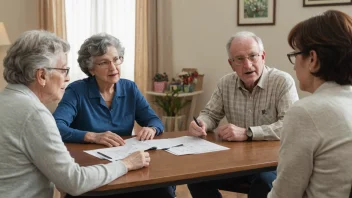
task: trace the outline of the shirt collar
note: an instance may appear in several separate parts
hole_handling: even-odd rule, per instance
[[[264,66],[261,77],[260,77],[258,82],[256,86],[261,87],[259,88],[265,89],[267,86],[268,71],[267,66]],[[237,89],[238,88],[246,89],[241,79],[238,76],[237,81],[238,81],[237,85]]]
[[[331,81],[326,81],[328,82],[325,82],[318,87],[314,92],[313,94],[321,92],[324,90],[337,87],[342,86],[340,85],[335,82]]]
[[[89,98],[99,98],[101,97],[97,82],[95,77],[88,77],[88,84],[89,94]],[[119,79],[119,81],[115,84],[114,88],[115,90],[115,96],[113,97],[122,97],[126,95],[125,92],[125,90],[121,84]]]
[[[23,84],[9,84],[4,88],[7,89],[17,91],[22,93],[39,102],[41,102],[37,95],[33,92],[30,88]]]

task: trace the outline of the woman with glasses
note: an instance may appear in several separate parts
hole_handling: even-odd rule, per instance
[[[352,17],[342,12],[333,10],[329,10],[320,15],[308,19],[297,24],[289,33],[288,42],[294,51],[287,56],[294,67],[301,90],[312,93],[313,94],[295,103],[286,114],[281,135],[281,147],[279,155],[279,163],[277,171],[277,178],[273,184],[273,188],[268,197],[272,198],[283,197],[287,198],[310,197],[328,198],[335,197],[348,197],[351,191],[352,179],[352,73]]]
[[[163,126],[161,121],[151,108],[146,100],[138,89],[134,82],[124,79],[120,79],[121,71],[120,67],[124,59],[124,48],[118,39],[108,34],[97,34],[87,39],[82,45],[79,51],[78,62],[82,71],[89,76],[88,78],[71,83],[66,90],[64,95],[55,112],[54,116],[64,142],[82,143],[86,142],[100,144],[110,147],[120,146],[125,144],[124,140],[119,136],[131,136],[135,119],[139,125],[144,127],[135,133],[140,140],[153,139],[155,135],[160,135],[163,131]]]
[[[66,56],[70,45],[50,32],[33,30],[23,33],[8,50],[4,62],[3,76],[8,84],[0,94],[0,182],[0,197],[9,197],[48,198],[53,196],[54,183],[60,189],[71,194],[78,195],[106,184],[125,174],[130,170],[138,169],[149,165],[150,159],[149,154],[144,152],[137,152],[120,161],[92,166],[81,167],[73,161],[62,140],[52,114],[44,105],[62,99],[66,85],[69,80]]]
[[[120,68],[124,58],[124,48],[118,39],[108,34],[102,33],[91,36],[83,43],[78,53],[78,62],[81,69],[88,77],[88,78],[71,83],[67,88],[63,97],[53,115],[57,124],[64,142],[79,143],[92,143],[101,144],[110,147],[123,146],[125,143],[121,136],[131,136],[135,121],[144,128],[136,132],[138,140],[148,140],[152,139],[163,132],[163,126],[161,121],[152,109],[137,87],[134,82],[124,79],[120,79],[121,72]],[[174,197],[174,187],[153,190],[159,194],[154,196],[168,197]]]

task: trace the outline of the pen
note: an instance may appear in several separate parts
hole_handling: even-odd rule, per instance
[[[179,144],[179,145],[172,146],[167,148],[163,148],[160,150],[167,150],[171,148],[183,146],[183,144]]]
[[[193,117],[194,120],[199,127],[201,127],[199,123],[195,117]]]
[[[100,152],[97,152],[98,154],[108,159],[112,159],[112,158]]]
[[[157,147],[153,147],[149,148],[143,151],[157,150]]]

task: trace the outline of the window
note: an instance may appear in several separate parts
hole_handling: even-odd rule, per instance
[[[87,77],[81,70],[77,61],[78,55],[77,53],[83,41],[94,34],[104,32],[113,35],[121,41],[125,48],[124,62],[121,66],[121,78],[125,78],[130,80],[134,80],[135,29],[135,0],[65,0],[66,8],[66,17],[67,39],[71,46],[71,49],[68,55],[68,65],[72,68],[70,72],[71,82]]]

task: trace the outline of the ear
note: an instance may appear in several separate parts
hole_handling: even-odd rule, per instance
[[[36,80],[39,84],[40,85],[43,87],[46,85],[47,77],[45,69],[39,69],[36,71],[35,78],[36,76]]]
[[[265,63],[265,59],[266,53],[267,52],[263,51],[261,57],[263,62]]]
[[[229,58],[228,61],[228,62],[232,70],[235,71],[233,65],[232,67],[232,62]]]
[[[320,65],[317,54],[315,50],[311,50],[309,53],[309,68],[310,72],[314,72],[313,73],[318,71],[320,69]]]
[[[95,74],[93,70],[94,69],[90,69],[88,70],[91,75],[94,76]]]
[[[232,62],[229,58],[228,61],[228,62],[231,67],[232,67]]]

